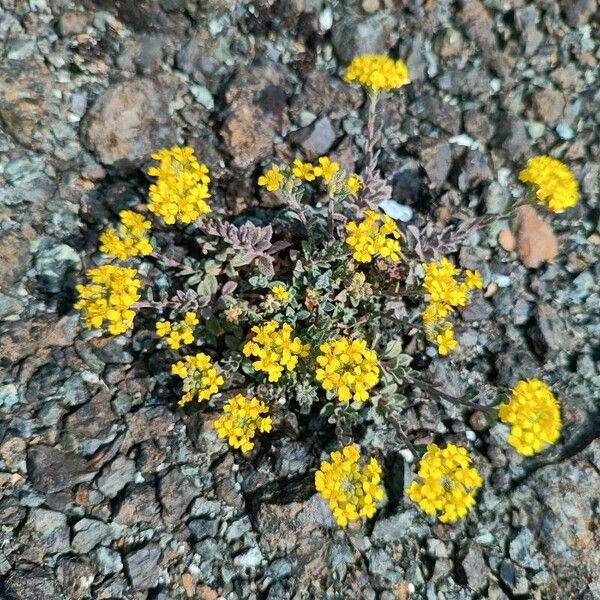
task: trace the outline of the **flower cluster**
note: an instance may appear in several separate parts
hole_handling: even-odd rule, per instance
[[[377,384],[379,379],[379,368],[377,364],[378,358],[376,352],[367,348],[367,342],[361,339],[349,340],[346,336],[323,344],[319,348],[321,353],[316,359],[318,366],[315,376],[325,391],[333,390],[341,402],[352,400],[359,402],[363,402],[369,399],[369,390]]]
[[[522,455],[531,456],[543,450],[545,446],[555,443],[560,436],[561,418],[559,404],[549,387],[539,379],[520,380],[513,389],[509,402],[501,404],[498,411],[500,420],[511,426],[508,442]]]
[[[158,321],[155,325],[157,335],[162,338],[165,337],[167,345],[171,348],[177,350],[183,344],[191,344],[194,340],[194,328],[199,322],[197,315],[193,312],[185,312],[184,319],[174,324],[169,321]]]
[[[278,382],[284,371],[294,371],[299,357],[303,358],[309,355],[309,344],[303,344],[299,337],[292,338],[292,327],[286,323],[281,325],[275,321],[268,321],[261,325],[253,326],[251,330],[253,334],[252,339],[243,346],[243,354],[247,357],[252,356],[258,358],[252,364],[255,370],[267,373],[269,382]]]
[[[401,246],[399,241],[400,235],[395,221],[387,215],[371,210],[365,210],[365,218],[359,222],[350,222],[345,226],[348,233],[345,241],[352,250],[354,259],[359,262],[370,263],[376,255],[394,262],[399,261],[399,254]]]
[[[447,258],[443,258],[439,261],[428,263],[423,266],[425,273],[423,287],[427,295],[428,302],[422,314],[428,340],[437,343],[439,355],[444,356],[457,347],[452,324],[445,319],[458,307],[466,305],[470,290],[483,287],[481,276],[478,271],[465,270],[462,282],[456,278],[462,273]]]
[[[222,416],[215,421],[213,425],[218,437],[227,439],[229,445],[235,449],[240,449],[244,453],[249,452],[254,446],[252,440],[257,432],[270,432],[272,424],[270,416],[266,416],[269,411],[268,406],[262,401],[254,397],[250,399],[245,398],[242,394],[238,394],[229,400],[224,406]]]
[[[73,307],[81,311],[86,328],[100,328],[105,327],[110,334],[118,335],[132,328],[135,312],[132,307],[140,298],[139,290],[140,284],[136,269],[108,264],[92,268],[87,271],[90,283],[76,285],[78,300]]]
[[[420,459],[418,474],[421,482],[413,481],[406,491],[409,498],[419,506],[426,514],[435,515],[439,512],[438,519],[442,522],[453,522],[466,516],[470,507],[475,503],[475,496],[482,483],[481,477],[475,468],[471,467],[471,460],[465,448],[459,447],[453,444],[448,444],[443,450],[435,444],[429,444],[424,456]]]
[[[199,163],[195,157],[193,147],[176,147],[166,148],[152,154],[152,158],[159,161],[159,165],[148,168],[148,174],[157,178],[155,183],[150,186],[149,191],[150,202],[148,206],[149,210],[163,219],[165,223],[170,224],[177,222],[187,224],[210,212],[211,208],[206,201],[210,196],[208,186],[210,179],[206,165]]]
[[[381,469],[376,459],[372,457],[369,462],[363,466],[359,466],[360,453],[354,445],[347,445],[341,451],[335,451],[330,454],[332,462],[322,461],[319,469],[315,474],[315,485],[317,491],[327,502],[339,527],[345,527],[350,523],[363,517],[372,518],[376,511],[376,503],[384,498],[384,492],[381,483]]]
[[[185,356],[183,360],[179,361],[171,366],[171,373],[180,377],[183,381],[183,395],[179,402],[179,406],[183,406],[195,397],[198,402],[211,399],[209,398],[218,392],[219,388],[224,382],[223,377],[217,373],[210,357],[202,352],[195,355]]]
[[[347,82],[353,83],[357,83],[364,86],[374,93],[384,90],[387,91],[401,87],[411,82],[408,69],[405,63],[400,60],[395,61],[384,55],[362,55],[354,58],[346,70],[344,78]]]
[[[113,227],[108,228],[99,235],[99,250],[111,257],[121,260],[139,256],[147,256],[152,252],[153,248],[147,236],[147,232],[151,227],[151,223],[142,215],[133,211],[127,210],[123,210],[119,212],[120,223],[117,228]]]
[[[357,193],[362,187],[362,181],[356,174],[346,176],[342,171],[339,163],[331,160],[325,156],[321,156],[315,164],[295,159],[291,168],[282,168],[272,164],[266,172],[258,178],[258,185],[265,188],[270,192],[275,192],[281,189],[292,189],[304,181],[311,182],[320,179],[327,184],[330,191],[334,193],[353,194]]]
[[[567,166],[559,160],[545,155],[530,158],[525,167],[519,174],[519,180],[532,186],[539,204],[543,205],[552,212],[559,213],[577,204],[579,196],[579,188],[577,180]]]
[[[287,302],[290,298],[290,294],[286,288],[280,285],[275,285],[271,290],[272,295],[277,301],[282,302]]]

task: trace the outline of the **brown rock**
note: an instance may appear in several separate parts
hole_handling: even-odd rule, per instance
[[[535,92],[532,98],[533,106],[537,117],[545,123],[550,124],[555,124],[561,119],[565,106],[565,100],[563,95],[560,91],[552,89],[543,89]]]
[[[518,208],[516,217],[513,224],[513,230],[516,236],[517,244],[517,251],[522,264],[528,268],[538,268],[543,262],[551,262],[556,258],[558,251],[558,241],[550,225],[543,221],[534,207],[527,205]]]
[[[498,237],[498,241],[500,245],[505,251],[510,252],[514,251],[516,247],[516,241],[514,236],[511,230],[507,228],[500,230]]]
[[[174,141],[174,134],[168,108],[168,93],[157,80],[146,78],[139,78],[110,86],[96,101],[87,114],[82,126],[82,140],[85,146],[96,153],[103,164],[110,165],[117,163],[140,163],[151,152]]]

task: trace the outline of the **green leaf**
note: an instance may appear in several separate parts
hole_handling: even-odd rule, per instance
[[[200,283],[197,288],[197,292],[199,296],[205,299],[210,299],[217,292],[218,286],[218,280],[214,275],[208,274],[204,278]]]
[[[413,357],[407,354],[401,354],[397,357],[396,362],[396,364],[400,367],[409,367],[413,359]]]
[[[326,403],[322,408],[319,415],[326,418],[331,416],[334,412],[334,408],[335,408],[333,403]]]
[[[384,359],[392,359],[396,358],[401,354],[403,347],[402,341],[399,339],[395,339],[389,341],[386,346],[384,352]]]

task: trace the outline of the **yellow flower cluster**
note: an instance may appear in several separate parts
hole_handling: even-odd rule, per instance
[[[148,207],[150,211],[159,216],[168,224],[179,222],[186,224],[191,222],[203,215],[212,211],[206,200],[210,197],[208,186],[210,179],[206,165],[199,163],[195,157],[193,147],[175,147],[162,149],[151,155],[160,165],[148,168],[148,174],[157,178],[156,182],[150,186],[149,191],[150,202]]]
[[[339,527],[345,527],[350,523],[363,517],[372,518],[376,511],[376,502],[381,501],[385,495],[381,483],[381,469],[376,459],[372,457],[369,462],[363,466],[359,466],[360,453],[354,445],[347,445],[340,451],[331,452],[331,462],[322,461],[319,469],[315,474],[315,485],[317,491],[327,502]]]
[[[99,237],[100,244],[99,248],[101,252],[119,260],[125,260],[130,257],[145,256],[151,253],[153,248],[147,236],[147,232],[151,227],[151,223],[140,214],[129,210],[123,210],[119,212],[120,222],[118,228],[110,227],[101,233]]]
[[[183,395],[179,402],[179,406],[183,406],[195,397],[198,402],[209,400],[211,396],[217,393],[219,388],[224,382],[223,377],[219,375],[213,365],[211,358],[202,352],[195,355],[185,356],[183,360],[179,361],[171,366],[171,373],[180,377],[183,381]]]
[[[287,302],[290,298],[290,294],[285,287],[280,285],[275,285],[271,290],[273,297],[277,300],[281,302]]]
[[[438,519],[442,522],[453,522],[466,516],[470,507],[475,503],[475,496],[482,483],[481,477],[476,469],[471,466],[471,460],[465,448],[459,447],[453,444],[448,444],[443,450],[435,444],[429,444],[424,456],[420,459],[418,475],[422,482],[413,481],[406,491],[409,498],[419,506],[426,514],[435,515],[439,512]]]
[[[484,287],[479,271],[466,270],[463,274],[463,281],[459,282],[456,277],[462,274],[447,258],[443,258],[439,261],[423,265],[425,273],[423,285],[428,301],[422,315],[428,340],[437,343],[439,355],[445,356],[457,347],[452,324],[445,319],[458,307],[466,305],[470,290]]]
[[[512,394],[508,403],[504,403],[499,406],[499,417],[502,422],[510,424],[511,428],[508,443],[524,456],[530,456],[540,452],[548,445],[555,443],[560,436],[561,418],[559,404],[549,387],[539,379],[520,380],[512,390]]]
[[[394,262],[399,261],[399,254],[401,247],[399,239],[400,234],[394,220],[387,215],[371,210],[364,210],[365,216],[361,222],[350,222],[345,226],[348,233],[345,241],[352,250],[354,259],[359,262],[370,263],[376,255]]]
[[[284,169],[272,164],[266,172],[258,178],[258,185],[265,188],[270,192],[275,192],[285,187],[298,185],[302,181],[312,182],[319,178],[329,185],[331,192],[351,194],[358,192],[362,186],[362,180],[356,175],[351,175],[345,179],[338,162],[332,161],[327,156],[323,156],[318,159],[317,164],[306,162],[296,159],[290,169]]]
[[[254,397],[247,400],[243,395],[239,394],[229,400],[224,406],[223,410],[224,414],[214,422],[213,426],[219,438],[226,438],[230,446],[245,453],[249,452],[254,446],[252,440],[257,432],[270,432],[272,424],[271,417],[267,416],[269,411],[268,406],[262,401]]]
[[[577,204],[579,197],[579,188],[577,180],[567,166],[559,160],[545,155],[530,158],[525,167],[519,174],[519,180],[532,186],[539,204],[543,205],[552,212],[559,213]]]
[[[395,61],[384,55],[370,55],[368,54],[355,57],[347,68],[344,77],[345,81],[352,83],[357,83],[364,86],[374,93],[384,90],[387,91],[401,87],[411,82],[409,72],[405,63],[400,60]]]
[[[139,290],[140,282],[137,276],[137,271],[133,268],[112,265],[108,264],[92,268],[87,271],[90,283],[76,285],[78,300],[73,307],[81,312],[87,329],[105,327],[110,334],[118,335],[132,328],[135,315],[132,305],[140,298]]]
[[[319,367],[316,371],[315,376],[325,391],[334,390],[342,403],[351,400],[363,402],[369,399],[369,390],[377,384],[379,379],[379,368],[377,364],[378,357],[375,351],[368,349],[366,341],[361,339],[350,341],[346,336],[336,340],[322,344],[320,348],[321,354],[315,358]]]
[[[200,322],[194,312],[185,312],[184,319],[174,324],[169,321],[158,321],[155,326],[157,335],[162,338],[166,336],[166,342],[169,347],[176,350],[183,344],[191,344],[194,340],[194,327]]]
[[[251,330],[253,334],[252,339],[243,346],[243,354],[247,357],[252,356],[258,358],[252,364],[255,370],[267,373],[269,382],[278,382],[285,369],[290,372],[295,369],[299,357],[303,358],[308,356],[310,346],[301,342],[300,338],[296,337],[292,338],[292,327],[286,323],[281,325],[275,321],[271,320],[261,325],[253,326]]]

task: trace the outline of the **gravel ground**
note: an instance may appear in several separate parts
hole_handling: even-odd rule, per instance
[[[600,599],[600,239],[598,177],[600,171],[599,104],[600,15],[597,0],[481,1],[351,0],[263,0],[0,0],[0,598],[13,600],[104,599],[382,599],[555,598]],[[433,524],[401,493],[411,468],[401,451],[386,459],[387,503],[367,526],[339,533],[310,483],[321,450],[301,435],[277,439],[266,454],[251,462],[227,451],[197,414],[180,411],[147,352],[148,336],[105,338],[83,335],[72,307],[76,280],[93,260],[98,232],[124,207],[144,202],[147,154],[165,144],[188,143],[213,170],[216,202],[234,214],[268,199],[256,191],[256,176],[268,158],[329,153],[350,167],[361,158],[356,136],[364,109],[363,94],[340,81],[341,69],[356,53],[388,51],[408,62],[414,82],[384,105],[383,171],[393,183],[393,197],[415,224],[428,219],[441,227],[459,212],[498,213],[523,193],[514,173],[533,154],[550,153],[566,161],[581,182],[582,203],[552,220],[529,215],[510,232],[503,221],[470,237],[456,258],[463,267],[481,267],[487,283],[486,297],[463,312],[456,361],[433,360],[430,374],[451,391],[482,378],[502,386],[535,374],[552,384],[562,402],[565,425],[561,443],[535,459],[524,460],[507,449],[501,426],[489,428],[479,414],[463,415],[416,396],[405,416],[413,439],[448,432],[468,439],[486,483],[470,518],[453,526]]]

